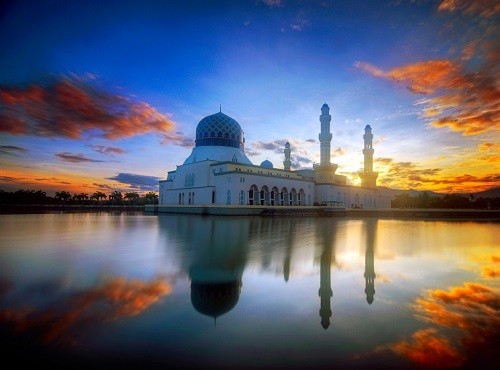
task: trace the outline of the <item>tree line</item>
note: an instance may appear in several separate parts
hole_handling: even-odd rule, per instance
[[[500,209],[500,197],[486,198],[482,197],[476,198],[473,193],[467,196],[456,194],[448,194],[441,196],[432,196],[426,192],[422,192],[416,196],[411,196],[407,193],[403,193],[394,197],[391,203],[391,208],[417,208],[460,209]]]
[[[116,190],[107,195],[101,191],[97,191],[91,194],[82,192],[72,194],[66,191],[60,191],[56,192],[54,197],[47,195],[45,191],[41,190],[32,190],[20,189],[13,192],[7,192],[0,189],[0,204],[11,205],[103,205],[135,205],[158,204],[158,195],[154,192],[149,192],[141,196],[138,192],[130,192],[122,193]]]

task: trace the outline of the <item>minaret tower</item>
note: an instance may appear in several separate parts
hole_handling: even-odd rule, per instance
[[[286,142],[284,151],[285,157],[285,159],[283,163],[284,167],[284,170],[289,171],[290,171],[291,164],[290,155],[291,151],[289,142]]]
[[[320,142],[320,163],[313,165],[315,173],[315,180],[317,184],[326,184],[337,183],[344,184],[346,178],[335,174],[338,165],[331,163],[330,158],[331,153],[330,148],[332,137],[330,130],[331,115],[329,114],[330,108],[325,102],[321,108],[321,114],[319,118],[321,126],[321,130],[318,137]]]
[[[366,125],[365,130],[365,134],[363,135],[364,143],[363,156],[364,154],[364,168],[363,172],[360,172],[359,175],[361,179],[361,186],[369,188],[376,188],[376,180],[378,176],[378,172],[373,172],[373,156],[374,152],[373,145],[373,137],[372,130],[370,125]]]
[[[319,135],[320,147],[320,166],[326,166],[330,165],[330,147],[332,136],[330,129],[331,116],[329,113],[330,107],[325,103],[321,109],[321,114],[319,118],[321,125],[321,130]]]

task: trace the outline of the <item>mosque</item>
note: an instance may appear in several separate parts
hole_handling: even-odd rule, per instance
[[[373,135],[370,125],[365,126],[364,141],[364,169],[360,172],[361,186],[347,185],[347,177],[336,173],[338,165],[331,162],[331,145],[332,135],[330,131],[331,116],[329,107],[326,103],[321,107],[319,140],[320,144],[320,163],[314,164],[312,169],[291,170],[291,148],[288,141],[283,149],[284,155],[283,168],[277,168],[267,159],[259,165],[254,165],[246,155],[244,149],[245,140],[243,130],[238,122],[220,111],[204,118],[197,124],[195,146],[182,165],[178,165],[176,169],[168,172],[167,179],[159,181],[159,212],[170,212],[174,208],[180,213],[194,209],[211,206],[222,206],[234,209],[245,209],[261,207],[306,207],[324,205],[347,209],[354,208],[375,209],[390,208],[391,197],[382,194],[376,183],[378,173],[373,171]]]

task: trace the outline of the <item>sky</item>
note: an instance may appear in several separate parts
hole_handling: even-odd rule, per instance
[[[43,190],[49,195],[62,190],[73,193],[158,191],[158,182],[188,158],[193,146],[198,121],[220,110],[238,121],[245,134],[245,152],[254,165],[269,159],[276,168],[283,168],[285,142],[291,142],[292,169],[310,168],[319,161],[319,139],[321,106],[328,103],[332,120],[331,162],[338,164],[337,174],[347,175],[349,184],[360,185],[358,173],[363,167],[363,137],[365,125],[371,125],[374,138],[374,170],[379,173],[377,185],[397,189],[430,190],[443,193],[471,193],[500,186],[500,45],[499,36],[500,6],[497,0],[414,0],[338,1],[334,0],[148,1],[18,1],[2,1],[0,7],[0,190],[13,191],[18,189]]]

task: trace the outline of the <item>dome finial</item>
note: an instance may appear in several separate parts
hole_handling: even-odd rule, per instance
[[[221,112],[221,103],[220,105],[220,114]]]

